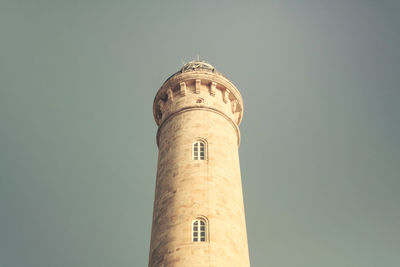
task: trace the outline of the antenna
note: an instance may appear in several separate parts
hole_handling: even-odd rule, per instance
[[[197,61],[200,61],[200,57],[198,52],[197,57]]]

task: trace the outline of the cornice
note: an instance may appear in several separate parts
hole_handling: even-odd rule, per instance
[[[229,117],[222,112],[216,109],[204,106],[189,106],[180,109],[171,114],[166,118],[163,121],[159,126],[157,132],[156,140],[157,144],[157,146],[159,146],[159,142],[160,134],[161,130],[166,123],[171,119],[176,116],[185,112],[193,111],[198,110],[204,110],[218,114],[225,118],[232,126],[237,136],[237,144],[239,148],[240,142],[240,131],[238,125]]]

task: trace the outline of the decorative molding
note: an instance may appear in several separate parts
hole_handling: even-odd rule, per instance
[[[178,110],[170,114],[163,120],[159,126],[157,131],[156,140],[157,146],[159,146],[159,141],[161,130],[166,123],[172,118],[182,113],[197,110],[206,110],[220,115],[226,119],[232,126],[234,129],[236,133],[237,139],[237,144],[239,147],[240,143],[240,131],[238,125],[229,117],[224,113],[214,108],[206,107],[198,107],[188,106],[190,107],[185,107]]]
[[[197,106],[201,105],[197,96],[203,96],[204,93],[208,93],[208,97],[213,97],[219,95],[218,99],[212,101],[208,101],[206,96],[203,97],[205,105],[206,105],[226,113],[227,116],[231,116],[237,125],[240,124],[243,114],[243,109],[242,98],[237,88],[225,77],[218,73],[199,71],[191,71],[176,74],[171,76],[159,89],[154,99],[153,112],[154,117],[158,126],[160,126],[165,118],[168,117],[170,112],[175,112],[177,107],[174,105],[183,106],[192,105],[192,103]],[[187,102],[187,100],[180,99],[187,96],[195,97],[195,100]],[[161,112],[159,102],[160,99],[164,101],[164,106]],[[236,101],[236,104],[229,103]],[[229,104],[229,106],[222,105],[225,104]],[[218,101],[222,101],[218,105]],[[159,115],[163,112],[162,116]]]

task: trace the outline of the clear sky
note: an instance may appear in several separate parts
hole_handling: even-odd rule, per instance
[[[256,267],[399,267],[400,260],[400,1],[311,1],[84,1],[0,0],[0,267],[72,267],[147,266],[157,159],[156,126],[152,116],[152,102],[157,90],[168,77],[197,55],[212,64],[238,87],[244,99],[244,114],[241,130],[240,156],[251,263]]]

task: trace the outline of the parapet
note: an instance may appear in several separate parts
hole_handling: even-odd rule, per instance
[[[214,67],[210,64],[202,61],[193,61],[184,65],[181,70],[177,72],[167,79],[158,91],[155,97],[153,105],[153,114],[158,127],[173,114],[189,109],[208,109],[222,114],[228,118],[237,127],[241,121],[243,113],[243,102],[239,91],[227,78],[220,73],[216,71]]]

